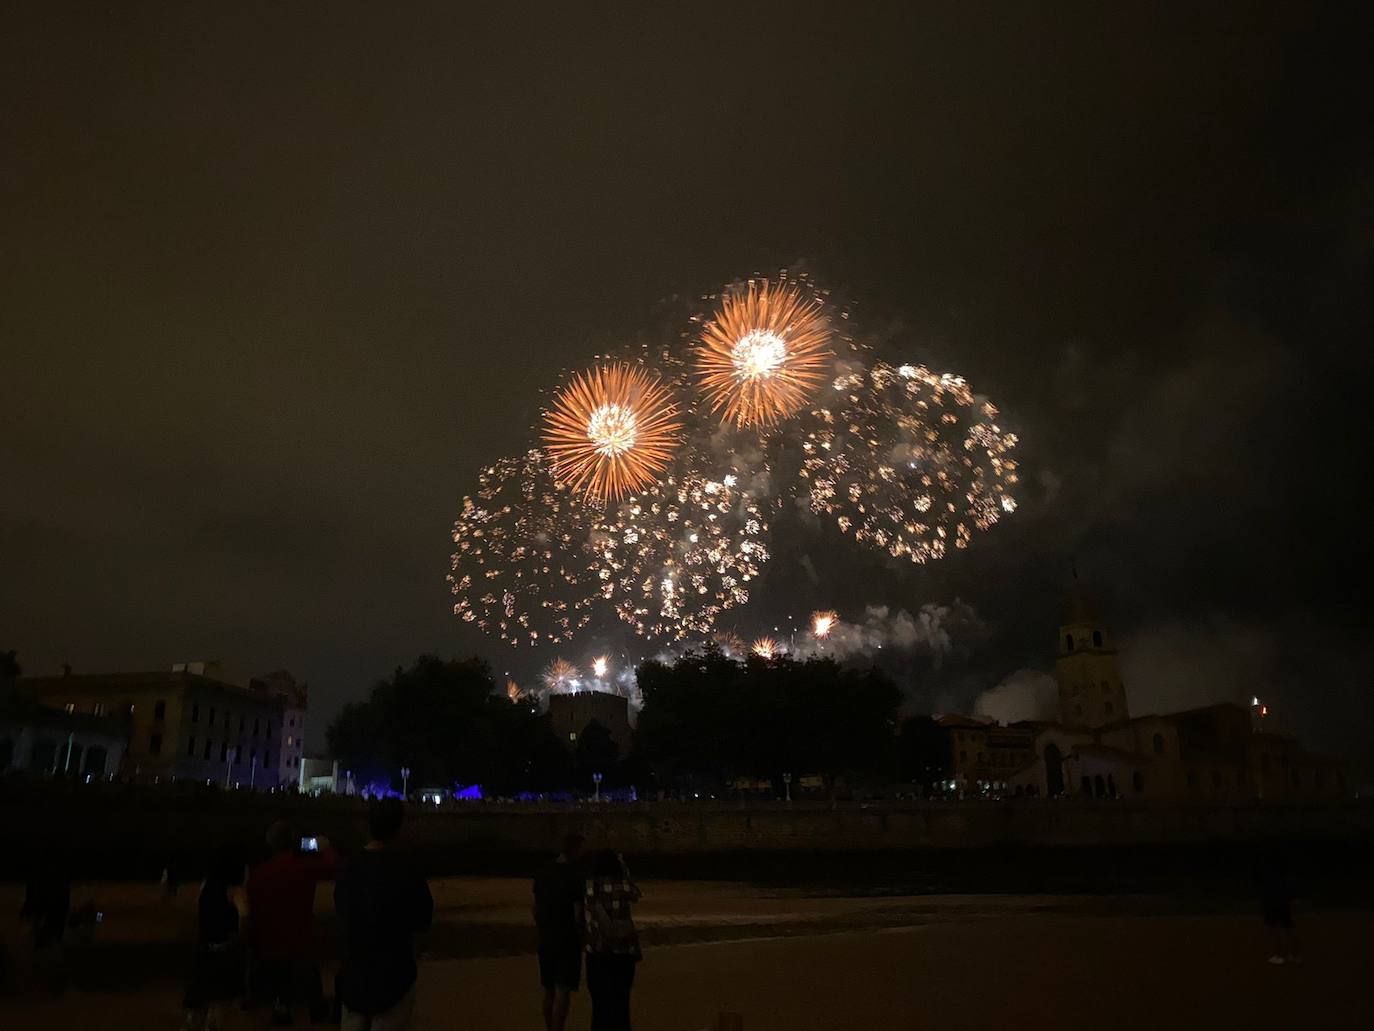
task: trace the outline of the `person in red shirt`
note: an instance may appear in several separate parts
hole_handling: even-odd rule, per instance
[[[326,839],[318,837],[318,851],[301,851],[299,839],[290,825],[279,821],[271,826],[266,837],[271,856],[251,871],[246,888],[249,912],[246,940],[252,951],[256,990],[270,995],[273,1001],[272,1024],[291,1024],[293,1006],[300,1002],[308,1008],[312,1022],[321,1022],[329,1015],[329,1007],[324,998],[319,965],[314,946],[313,915],[316,887],[322,881],[334,879],[338,864],[337,855]]]

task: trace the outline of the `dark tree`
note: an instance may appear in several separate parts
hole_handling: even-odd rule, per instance
[[[347,705],[326,733],[331,751],[361,784],[379,780],[399,785],[401,766],[410,767],[412,787],[480,784],[489,792],[507,793],[526,787],[545,790],[558,785],[546,783],[558,778],[566,785],[567,761],[554,759],[554,749],[561,751],[547,720],[495,693],[495,684],[487,665],[478,659],[448,662],[430,654],[375,685],[366,701]]]
[[[929,787],[939,781],[947,778],[952,768],[952,753],[949,733],[938,725],[929,715],[912,716],[902,723],[897,742],[898,773],[904,781]]]
[[[753,656],[739,663],[713,651],[688,654],[671,665],[649,661],[637,671],[645,699],[638,730],[639,747],[667,782],[682,787],[718,788],[737,776],[777,779],[784,771],[798,775],[820,773],[831,782],[837,775],[879,772],[890,768],[899,690],[881,671],[844,669],[831,659],[765,660]]]

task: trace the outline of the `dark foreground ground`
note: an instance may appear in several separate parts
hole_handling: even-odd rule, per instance
[[[1374,1027],[1374,912],[1325,904],[1299,908],[1307,962],[1300,966],[1270,967],[1265,929],[1252,911],[1231,901],[1157,895],[1041,895],[857,897],[732,883],[649,882],[641,915],[649,950],[639,972],[634,1007],[638,1031],[700,1031],[719,1010],[740,1013],[746,1029],[982,1028],[1247,1029]],[[143,1029],[176,1027],[193,890],[166,905],[153,885],[84,885],[77,896],[100,897],[108,912],[101,939],[76,958],[82,987],[60,1002],[10,998],[0,1001],[0,1026],[7,1031],[65,1028]],[[535,963],[528,949],[528,883],[520,880],[454,878],[435,883],[439,919],[422,966],[418,1028],[538,1028]],[[266,1027],[263,1013],[234,1013],[229,1028]],[[571,1028],[588,1028],[588,1004],[581,993]],[[317,907],[327,934],[329,902],[326,888]],[[11,914],[12,889],[4,889],[0,905]]]

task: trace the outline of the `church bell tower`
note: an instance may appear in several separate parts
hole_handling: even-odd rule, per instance
[[[1069,726],[1098,727],[1129,718],[1126,695],[1114,643],[1079,580],[1075,570],[1059,635],[1055,673],[1058,687],[1061,722]]]

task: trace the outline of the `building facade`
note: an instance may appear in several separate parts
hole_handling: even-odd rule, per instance
[[[281,698],[215,678],[212,665],[186,663],[170,671],[20,678],[18,685],[41,704],[71,714],[117,717],[124,726],[127,742],[118,771],[121,777],[138,782],[193,779],[261,789],[280,787],[280,753],[285,705]]]
[[[550,694],[548,702],[548,710],[555,735],[570,749],[575,749],[580,735],[593,719],[607,729],[622,755],[628,751],[631,733],[627,699],[623,696],[597,690]]]
[[[0,710],[0,772],[16,771],[35,776],[55,776],[93,780],[110,779],[119,771],[127,741],[123,721],[114,715],[105,716],[71,713],[38,705],[5,704]]]
[[[302,765],[304,758],[304,739],[308,701],[308,684],[298,683],[287,670],[279,670],[250,681],[250,687],[270,697],[280,698],[283,706],[282,738],[278,752],[278,780],[283,786],[295,784],[304,791]]]
[[[1343,761],[1307,752],[1295,738],[1259,729],[1249,708],[1233,702],[1173,713],[1131,717],[1112,639],[1075,577],[1058,640],[1056,672],[1061,721],[1034,725],[1029,758],[1007,778],[1010,794],[1040,796],[1076,795],[1101,798],[1273,800],[1339,798],[1349,793]]]

